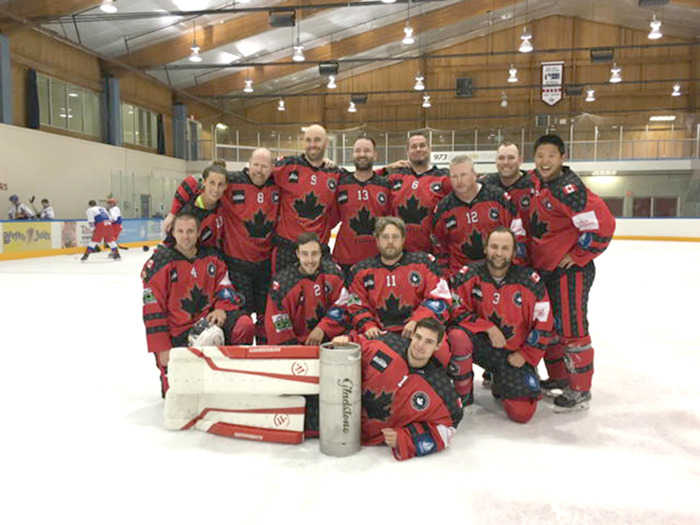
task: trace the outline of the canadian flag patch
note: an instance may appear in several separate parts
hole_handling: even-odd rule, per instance
[[[576,191],[576,186],[572,184],[568,184],[563,187],[563,189],[564,193],[569,194],[570,194]]]

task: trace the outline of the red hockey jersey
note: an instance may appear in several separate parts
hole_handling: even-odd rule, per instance
[[[484,259],[485,255],[484,251],[485,243],[488,233],[501,226],[511,229],[516,236],[518,244],[518,256],[522,259],[525,254],[525,231],[508,194],[491,186],[483,185],[471,202],[464,202],[453,192],[439,202],[436,208],[432,223],[432,238],[434,245],[434,252],[443,268],[447,269],[447,275],[452,275],[466,264]]]
[[[291,265],[272,277],[265,315],[265,328],[269,344],[275,345],[292,344],[303,344],[310,333],[316,326],[320,327],[329,339],[343,333],[346,327],[344,310],[339,306],[334,306],[344,290],[344,277],[341,269],[331,261],[324,259],[318,272],[312,276],[301,273],[297,264]]]
[[[329,168],[315,168],[303,156],[285,157],[278,161],[273,173],[274,180],[280,189],[280,207],[277,234],[288,241],[296,242],[298,235],[304,232],[315,232],[324,244],[328,243],[331,231],[335,224],[332,219],[337,216],[333,212],[341,170],[337,167]]]
[[[368,258],[378,255],[376,240],[374,236],[375,218],[389,215],[389,197],[390,193],[388,180],[382,176],[375,174],[367,182],[362,182],[356,179],[352,173],[344,173],[340,178],[338,190],[336,211],[341,222],[333,253],[333,259],[340,264],[351,265]]]
[[[448,321],[452,298],[448,284],[440,275],[435,259],[432,255],[420,252],[405,252],[400,260],[390,267],[383,264],[380,256],[368,259],[353,266],[349,280],[350,284],[350,293],[346,305],[352,326],[361,334],[374,327],[384,330],[400,332],[408,321],[416,321],[428,317],[434,317],[444,322]]]
[[[544,181],[538,173],[534,179],[535,197],[532,204],[530,224],[531,231],[530,254],[533,266],[538,269],[551,271],[555,269],[566,254],[570,253],[576,265],[583,266],[605,251],[611,240],[615,229],[615,219],[603,200],[587,188],[575,173],[565,166],[561,174],[553,180]]]
[[[227,267],[216,250],[209,248],[201,248],[194,259],[189,259],[173,248],[161,244],[146,263],[141,274],[143,285],[143,318],[146,330],[148,349],[151,353],[171,349],[171,338],[181,335],[188,330],[199,320],[215,309],[233,311],[239,308],[239,296],[229,280]]]
[[[462,268],[452,279],[452,286],[454,298],[453,323],[474,334],[485,331],[495,325],[500,329],[506,339],[505,349],[512,351],[520,351],[528,363],[535,367],[543,356],[546,348],[554,342],[553,322],[553,314],[544,282],[536,271],[528,267],[512,265],[504,279],[499,283],[492,278],[485,264],[472,264]]]
[[[521,219],[527,236],[529,237],[529,225],[530,211],[534,194],[534,189],[533,174],[521,170],[519,178],[510,186],[505,186],[497,173],[489,174],[479,179],[483,184],[495,187],[509,194],[511,201],[515,207],[518,215]]]
[[[424,368],[411,368],[406,355],[410,340],[388,332],[375,339],[366,339],[360,335],[359,340],[362,347],[362,441],[364,445],[376,445],[384,443],[383,428],[391,428],[397,431],[397,444],[392,450],[396,459],[403,460],[418,456],[423,456],[442,450],[448,446],[462,417],[461,402],[445,368],[432,358]]]
[[[387,174],[391,189],[390,204],[390,211],[392,215],[401,217],[406,224],[406,239],[404,247],[407,251],[415,251],[430,252],[432,248],[430,237],[433,212],[437,203],[451,191],[451,187],[448,170],[434,166],[429,170],[419,175],[411,168],[399,168]]]

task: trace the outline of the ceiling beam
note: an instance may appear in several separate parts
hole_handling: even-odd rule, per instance
[[[30,20],[34,18],[49,16],[65,16],[80,12],[98,6],[102,0],[23,0],[11,2],[4,8],[19,18]],[[25,26],[14,21],[10,18],[3,16],[0,20],[0,29],[3,33],[8,34],[20,29],[25,29]]]
[[[370,31],[363,32],[344,39],[305,50],[306,59],[312,61],[337,59],[364,52],[402,39],[405,21],[402,20]],[[470,0],[432,11],[423,15],[410,17],[416,34],[422,33],[452,24],[459,21],[486,14],[490,11],[514,7],[513,1],[505,0]],[[242,71],[205,82],[186,90],[198,96],[207,96],[223,94],[242,89],[247,72]],[[293,65],[255,68],[250,75],[256,84],[280,78],[298,71],[305,63]]]
[[[201,52],[218,48],[256,35],[270,29],[269,16],[267,10],[232,18],[222,24],[213,24],[206,27],[196,27],[196,40]],[[119,57],[119,60],[139,68],[170,63],[190,56],[193,39],[192,30],[183,32],[180,36],[159,42]],[[301,22],[317,14],[325,9],[305,11]],[[274,7],[294,6],[298,4],[298,0],[285,0]],[[306,0],[306,4],[328,4],[329,0]],[[345,6],[347,2],[339,1],[338,6]]]

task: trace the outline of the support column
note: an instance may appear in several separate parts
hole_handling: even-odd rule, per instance
[[[173,109],[173,139],[174,157],[187,160],[187,107],[183,104],[174,104]]]
[[[123,146],[123,129],[119,79],[109,76],[105,77],[105,102],[107,119],[106,130],[106,142],[112,145],[119,146]]]
[[[10,63],[10,51],[9,40],[5,35],[0,35],[0,123],[13,125],[13,105],[12,82],[12,73]]]

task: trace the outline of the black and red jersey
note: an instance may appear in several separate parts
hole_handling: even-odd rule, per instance
[[[575,173],[565,166],[561,174],[552,180],[545,182],[539,174],[534,177],[535,195],[532,205],[530,220],[530,254],[533,266],[538,269],[551,271],[555,269],[566,254],[570,253],[577,266],[584,266],[604,251],[611,241],[615,228],[615,219],[603,200],[587,188]]]
[[[543,356],[546,348],[554,342],[554,323],[552,310],[544,282],[538,273],[530,267],[512,265],[501,282],[494,280],[485,264],[472,264],[462,268],[452,279],[452,290],[455,298],[453,312],[453,323],[473,334],[486,331],[494,325],[498,327],[506,339],[505,349],[512,351],[520,351],[528,363],[535,367]]]
[[[317,326],[321,328],[329,339],[343,333],[346,327],[344,309],[335,305],[344,289],[344,276],[341,269],[330,260],[322,259],[320,269],[313,276],[301,273],[297,264],[291,265],[272,277],[265,315],[265,328],[269,344],[277,345],[288,344],[303,344],[310,333]]]
[[[509,186],[504,185],[498,173],[494,173],[483,176],[479,180],[482,184],[493,186],[509,194],[512,202],[516,209],[518,215],[521,219],[528,238],[529,236],[529,223],[530,211],[534,194],[534,183],[532,179],[533,174],[520,170],[520,176],[514,183]]]
[[[413,368],[408,364],[407,351],[410,341],[395,334],[385,333],[374,339],[358,338],[362,348],[362,441],[364,445],[375,445],[385,443],[382,429],[391,428],[397,432],[397,444],[392,450],[396,459],[403,460],[440,451],[448,446],[462,417],[461,401],[445,369],[434,357],[422,368]]]
[[[197,196],[201,194],[203,190],[202,179],[202,175],[190,175],[185,178],[178,187],[175,193],[171,206],[170,214],[177,215],[184,206],[194,201]]]
[[[253,183],[248,173],[248,169],[244,168],[241,172],[228,172],[228,184],[220,203],[224,225],[223,252],[230,258],[253,263],[269,260],[272,250],[272,240],[278,217],[280,196],[280,192],[271,176],[261,188]]]
[[[510,229],[516,234],[516,240],[521,244],[519,256],[524,256],[525,231],[508,194],[492,186],[482,185],[472,201],[466,202],[452,193],[440,201],[436,208],[432,223],[432,240],[434,244],[434,252],[443,268],[451,275],[467,264],[484,259],[485,255],[484,249],[487,235],[496,228],[502,226]]]
[[[214,310],[234,311],[239,309],[240,297],[230,282],[226,265],[216,250],[209,248],[200,248],[194,259],[189,259],[175,249],[161,244],[144,266],[141,275],[143,286],[143,314],[149,352],[158,352],[172,348],[171,339],[181,335],[188,330],[199,320]]]
[[[418,321],[427,317],[433,317],[443,322],[448,321],[451,304],[451,294],[448,284],[441,276],[435,259],[432,255],[420,252],[405,252],[400,260],[392,266],[385,265],[379,256],[368,259],[353,266],[349,279],[349,295],[346,306],[352,326],[361,334],[372,328],[396,332],[401,332],[405,324],[410,321]]]
[[[451,187],[448,170],[434,166],[429,170],[418,175],[411,167],[405,168],[398,168],[387,174],[391,190],[390,203],[390,209],[391,215],[401,217],[406,225],[406,240],[403,248],[409,251],[431,252],[432,248],[430,237],[433,212],[437,203],[451,191]]]
[[[299,234],[306,232],[315,232],[324,244],[328,243],[331,231],[335,224],[332,219],[336,216],[333,209],[335,205],[338,184],[341,172],[340,168],[313,167],[303,156],[285,157],[278,161],[273,172],[274,181],[280,189],[280,207],[277,234],[288,241],[295,243]]]
[[[357,180],[352,173],[345,172],[340,178],[337,195],[337,203],[336,210],[341,224],[337,237],[333,253],[333,259],[340,264],[351,265],[370,257],[378,255],[376,240],[374,234],[375,218],[389,215],[389,201],[390,193],[388,180],[383,176],[375,174],[365,182]]]
[[[219,202],[214,209],[205,209],[201,196],[203,188],[198,177],[194,176],[187,176],[177,189],[171,205],[171,213],[176,214],[183,212],[187,212],[196,216],[199,222],[199,232],[198,243],[200,247],[209,247],[221,249],[224,236],[224,226],[223,211]],[[175,239],[169,231],[164,242],[167,246],[174,247]]]

